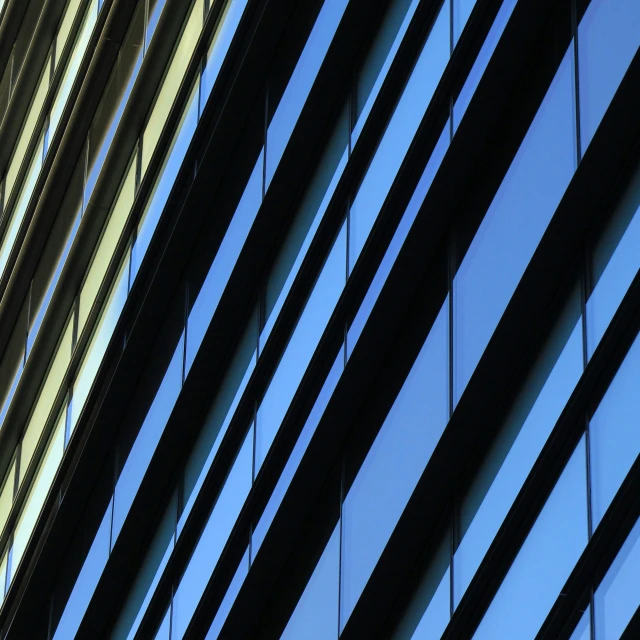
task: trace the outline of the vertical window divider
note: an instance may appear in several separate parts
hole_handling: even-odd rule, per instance
[[[339,532],[338,559],[338,581],[337,596],[338,602],[337,613],[337,638],[340,637],[342,622],[341,617],[342,579],[343,557],[343,507],[345,495],[345,473],[346,471],[345,456],[343,452],[340,468],[340,484],[339,507],[339,524],[338,522]]]
[[[581,139],[580,112],[580,100],[579,65],[579,53],[578,32],[577,13],[576,0],[571,0],[571,26],[573,38],[573,62],[574,78],[575,112],[576,126],[575,130],[576,138],[576,148],[577,160],[576,164],[579,164],[582,158]]]

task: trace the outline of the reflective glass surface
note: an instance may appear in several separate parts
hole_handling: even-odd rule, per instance
[[[447,298],[414,364],[362,465],[344,501],[342,510],[341,625],[346,623],[370,575],[417,483],[445,427],[448,417],[448,302]]]
[[[582,152],[585,152],[640,43],[640,33],[636,27],[640,19],[640,4],[635,0],[592,0],[578,26],[580,107]]]
[[[585,441],[583,437],[573,454],[538,517],[475,633],[474,640],[493,640],[505,638],[534,639],[587,543],[588,534],[587,513],[586,456]]]
[[[618,640],[622,635],[628,623],[640,605],[640,519],[633,528],[597,590],[595,594],[594,604],[595,608],[596,636],[598,640]]]
[[[458,400],[463,392],[557,207],[574,172],[576,153],[572,61],[572,46],[566,54],[546,95],[454,278],[454,401]]]

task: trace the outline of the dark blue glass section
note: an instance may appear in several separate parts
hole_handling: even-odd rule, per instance
[[[588,540],[585,438],[582,438],[550,495],[473,637],[477,640],[489,640],[517,638],[521,640],[534,639],[580,556]]]
[[[111,500],[100,525],[77,579],[54,634],[54,640],[67,640],[75,637],[78,629],[109,557],[110,551],[110,537],[111,519],[113,507],[113,500]]]
[[[476,0],[451,0],[453,3],[453,29],[454,45],[459,39],[461,34],[476,3]]]
[[[572,60],[573,47],[570,47],[527,133],[454,278],[454,401],[458,400],[465,388],[548,225],[575,170],[576,154]]]
[[[341,624],[345,625],[358,600],[438,441],[448,420],[448,297],[434,322],[433,327],[361,467],[344,501],[342,510],[341,613]]]
[[[490,60],[516,4],[517,0],[504,0],[490,29],[473,66],[454,104],[453,111],[453,124],[454,130],[457,128],[470,102]]]
[[[583,371],[582,321],[579,319],[532,404],[531,397],[537,386],[536,379],[541,375],[537,370],[528,378],[525,388],[507,417],[495,446],[491,450],[461,508],[461,517],[466,521],[471,519],[463,535],[455,554],[454,571],[454,601],[456,606],[464,594],[507,515],[557,422]],[[544,371],[555,354],[555,344],[550,344],[543,353],[539,367]],[[498,470],[493,470],[503,454],[504,458]],[[480,504],[476,505],[478,493],[483,494]],[[502,452],[514,438],[506,455]],[[529,404],[531,408],[525,413]]]
[[[449,22],[450,14],[448,5],[445,2],[435,22],[399,101],[356,195],[351,209],[349,235],[349,271],[351,272],[374,224],[399,170],[449,59]]]
[[[205,588],[222,552],[252,485],[253,431],[250,430],[241,448],[210,515],[174,595],[172,630],[172,640],[178,640],[182,638]]]
[[[640,200],[640,172],[635,178],[618,207],[615,215],[605,232],[600,238],[593,254],[592,277],[594,288],[587,302],[587,341],[589,357],[593,354],[610,323],[640,266],[640,213],[638,207]]]
[[[401,249],[403,244],[422,205],[436,173],[449,146],[450,134],[450,127],[447,121],[410,201],[404,213],[360,307],[348,331],[347,340],[347,354],[350,355],[357,341]]]
[[[184,342],[184,332],[180,339],[155,397],[141,427],[116,484],[112,539],[114,544],[151,460],[181,389]]]
[[[314,286],[287,346],[259,406],[257,418],[255,473],[260,469],[305,372],[308,366],[345,285],[346,275],[346,244],[347,236],[345,223],[338,235]]]
[[[327,640],[338,637],[338,593],[340,549],[339,526],[336,526],[310,579],[282,635],[280,640],[298,640],[303,637],[307,640]]]
[[[242,196],[199,293],[189,314],[187,326],[187,336],[185,374],[188,373],[208,327],[254,221],[262,200],[263,152],[261,152]]]
[[[268,187],[311,89],[346,8],[349,0],[325,0],[289,82],[268,128],[267,135],[266,186]]]
[[[592,0],[587,9],[578,27],[580,108],[582,152],[586,150],[628,67],[640,44],[640,3],[635,0]]]
[[[258,523],[253,532],[252,539],[252,562],[255,557],[290,485],[314,433],[341,376],[344,369],[344,351],[340,349],[315,403],[287,462]]]
[[[638,426],[638,415],[640,415],[640,396],[637,383],[640,370],[640,336],[636,338],[593,416],[590,424],[592,499],[592,514],[594,530],[598,525],[640,451],[640,430]]]
[[[596,637],[600,640],[618,640],[622,635],[627,625],[640,605],[640,519],[633,528],[596,592],[594,602],[595,607]]]

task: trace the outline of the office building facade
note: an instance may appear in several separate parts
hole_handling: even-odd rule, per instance
[[[635,0],[4,0],[0,8],[0,639],[139,639],[226,638],[456,640],[548,639],[603,640],[640,637],[640,403],[634,406],[640,372],[640,4]]]

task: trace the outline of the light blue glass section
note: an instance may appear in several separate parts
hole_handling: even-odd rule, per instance
[[[214,35],[208,52],[206,64],[202,74],[201,81],[200,114],[202,112],[219,73],[247,4],[247,0],[228,0],[227,5],[222,12],[221,20]]]
[[[640,519],[634,526],[595,594],[594,607],[597,640],[618,640],[622,635],[627,625],[640,605]]]
[[[417,0],[393,0],[389,4],[381,24],[362,62],[355,78],[354,95],[355,118],[357,134],[352,138],[352,147],[361,131],[362,126],[377,96],[417,6]]]
[[[569,47],[545,97],[454,278],[454,401],[460,398],[545,231],[573,175],[576,159],[572,59],[573,48]]]
[[[420,578],[414,592],[406,604],[402,617],[392,635],[392,640],[428,640],[440,638],[450,619],[450,597],[451,577],[450,570],[451,534],[447,530],[434,554],[419,563],[426,563],[426,569]]]
[[[171,620],[170,615],[171,609],[169,608],[166,613],[155,636],[154,635],[154,640],[170,640],[171,626]]]
[[[586,439],[582,438],[550,495],[473,637],[477,640],[493,640],[505,638],[534,639],[580,556],[588,541],[586,478]]]
[[[449,22],[450,14],[448,6],[445,2],[436,20],[371,162],[351,207],[349,250],[349,271],[351,272],[375,222],[409,148],[416,132],[449,59]]]
[[[569,640],[591,640],[590,608],[591,607],[587,607],[587,608],[575,629]]]
[[[326,327],[345,285],[346,275],[346,244],[347,236],[345,223],[338,235],[321,271],[267,389],[259,407],[257,417],[255,468],[257,473],[265,458]]]
[[[453,126],[456,130],[473,96],[499,41],[516,4],[518,0],[504,0],[491,27],[468,76],[453,106]]]
[[[367,582],[440,438],[448,419],[448,298],[446,298],[430,332],[361,467],[344,501],[342,510],[341,595],[341,626],[346,624]]]
[[[184,343],[184,332],[178,343],[165,374],[120,474],[116,484],[112,539],[114,545],[131,506],[149,465],[181,389],[182,383],[182,370]]]
[[[416,188],[377,270],[358,311],[348,330],[347,339],[347,354],[350,356],[356,344],[391,270],[425,198],[449,146],[450,132],[449,122],[447,121]]]
[[[578,41],[581,135],[582,152],[585,152],[640,44],[640,4],[635,0],[592,0],[578,26]]]
[[[635,211],[621,238],[609,238],[617,233],[618,221],[614,219],[613,223],[600,239],[594,255],[594,270],[602,259],[600,255],[604,253],[604,259],[610,256],[587,302],[587,341],[589,357],[593,354],[640,267],[640,214],[637,208],[639,180],[637,176],[631,189],[618,208],[624,218],[631,206]],[[618,243],[611,253],[612,240]],[[622,224],[628,221],[622,219]]]
[[[315,403],[273,491],[261,517],[253,532],[252,539],[252,562],[257,553],[293,479],[295,473],[305,453],[307,448],[341,376],[344,369],[344,354],[341,348],[336,358]]]
[[[526,418],[460,543],[454,555],[454,602],[457,606],[469,585],[535,463],[583,372],[582,331],[582,321],[579,319]],[[517,403],[512,416],[507,416],[507,422],[518,419],[519,408]]]
[[[348,4],[348,0],[325,0],[279,104],[267,130],[266,187],[268,187],[311,89]]]
[[[454,46],[459,39],[471,13],[476,3],[476,0],[451,0],[453,3],[453,28]]]
[[[216,613],[211,626],[206,636],[205,640],[214,640],[218,637],[221,630],[249,571],[249,549],[247,548],[232,579],[225,595]]]
[[[110,551],[109,545],[111,520],[113,505],[113,500],[111,500],[106,511],[74,586],[54,634],[54,640],[67,640],[75,637],[109,557]]]
[[[179,640],[184,634],[227,541],[252,485],[253,431],[250,430],[243,443],[210,515],[178,586],[174,598],[172,629],[172,640]]]
[[[439,638],[445,630],[450,619],[450,570],[448,567],[447,570],[442,578],[413,635],[411,640],[428,640]]]
[[[638,415],[640,415],[640,394],[638,394],[638,377],[640,370],[640,335],[635,340],[590,421],[590,440],[592,514],[594,531],[640,452],[640,430],[638,426]]]
[[[171,146],[165,158],[163,166],[155,183],[153,192],[138,226],[137,235],[132,254],[132,268],[131,279],[133,283],[138,271],[174,184],[177,175],[181,167],[198,122],[198,92],[196,86],[192,91],[188,106],[183,115],[178,129],[173,138]]]
[[[185,374],[189,371],[222,295],[254,221],[262,200],[263,153],[261,152],[238,205],[195,302],[188,317]]]
[[[339,525],[336,526],[284,631],[281,636],[281,640],[327,640],[338,637],[338,593],[340,548]]]

